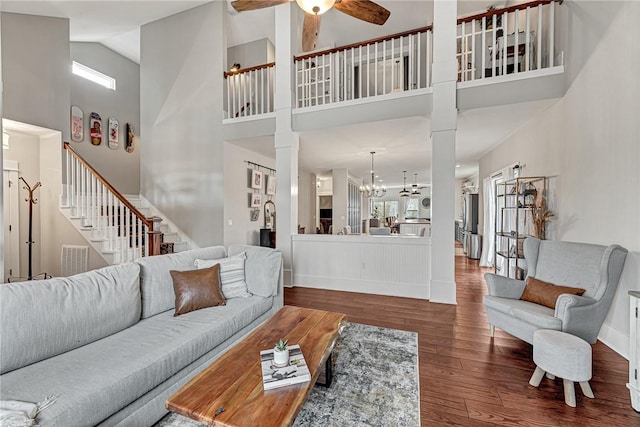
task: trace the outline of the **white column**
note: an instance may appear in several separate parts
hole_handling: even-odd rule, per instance
[[[457,77],[456,44],[457,2],[448,0],[434,0],[434,9],[433,67],[433,109],[431,125],[432,153],[432,192],[431,225],[432,237],[430,297],[431,302],[456,304],[454,227],[455,215],[455,145],[457,122],[456,93]]]
[[[277,6],[275,13],[275,26],[276,30],[275,41],[275,78],[274,107],[276,115],[276,128],[274,140],[276,152],[277,185],[276,190],[276,247],[282,252],[284,261],[284,286],[291,286],[293,277],[292,266],[292,246],[291,235],[297,233],[298,217],[298,162],[299,140],[298,134],[292,131],[292,111],[293,95],[292,72],[293,44],[292,30],[295,26],[293,21],[295,17],[293,9],[295,2]]]

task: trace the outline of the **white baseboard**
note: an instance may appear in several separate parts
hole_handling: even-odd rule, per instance
[[[429,300],[429,284],[386,283],[356,279],[344,278],[314,276],[310,275],[294,274],[294,286],[321,289],[362,293],[421,299]]]
[[[629,337],[625,335],[613,328],[606,324],[603,325],[598,336],[598,339],[617,353],[624,357],[625,359],[629,360]]]

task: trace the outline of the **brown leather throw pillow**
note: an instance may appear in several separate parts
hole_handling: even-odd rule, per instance
[[[559,286],[539,280],[533,277],[528,277],[527,280],[524,291],[520,299],[523,300],[539,304],[554,309],[558,298],[562,294],[571,294],[581,296],[585,291],[584,289],[564,286]]]
[[[175,310],[174,317],[186,313],[208,307],[222,305],[226,305],[226,301],[223,296],[220,289],[220,265],[217,264],[209,268],[187,271],[181,271],[171,270],[170,272],[173,282],[175,297]]]

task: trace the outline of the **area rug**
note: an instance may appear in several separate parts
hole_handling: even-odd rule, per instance
[[[395,426],[420,426],[417,333],[353,323],[347,323],[341,337],[336,345],[334,356],[334,377],[330,387],[315,386],[297,417],[293,426],[298,427]],[[199,427],[204,425],[175,414],[169,414],[154,427]]]

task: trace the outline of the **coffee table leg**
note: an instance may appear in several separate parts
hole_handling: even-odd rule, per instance
[[[317,382],[317,384],[321,385],[327,388],[331,386],[333,376],[332,369],[332,353],[330,353],[325,363],[325,382],[323,383]]]

